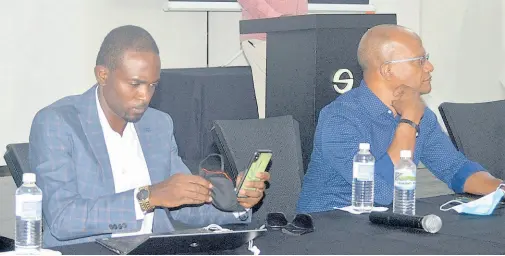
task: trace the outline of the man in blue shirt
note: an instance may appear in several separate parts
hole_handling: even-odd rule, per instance
[[[394,164],[399,161],[401,150],[412,150],[415,164],[420,161],[441,180],[457,193],[464,192],[481,195],[493,192],[502,181],[493,177],[479,164],[469,160],[453,146],[448,137],[443,133],[434,113],[426,107],[420,96],[431,92],[431,73],[434,69],[418,35],[403,27],[395,25],[379,25],[369,30],[361,39],[358,49],[358,60],[363,70],[364,78],[360,86],[339,97],[321,110],[314,138],[314,147],[296,210],[305,213],[325,211],[351,205],[352,183],[352,162],[360,143],[371,143],[371,153],[376,157],[375,172],[375,204],[390,205],[393,199],[393,180]]]

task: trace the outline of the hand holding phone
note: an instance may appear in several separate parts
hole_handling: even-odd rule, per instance
[[[253,188],[249,188],[244,185],[245,183],[250,181],[255,182],[260,180],[256,177],[258,173],[267,171],[267,167],[268,167],[272,157],[272,150],[257,150],[253,155],[248,165],[248,167],[239,184],[236,191],[238,197],[245,197],[240,195],[239,194],[240,190],[245,189],[255,189]]]

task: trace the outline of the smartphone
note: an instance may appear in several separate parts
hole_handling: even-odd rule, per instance
[[[467,203],[478,199],[482,196],[469,195],[471,196],[459,196],[454,199],[457,200],[458,200],[464,203]],[[505,208],[505,198],[502,198],[498,204],[496,208]]]
[[[238,197],[246,197],[244,196],[238,196],[241,189],[250,189],[252,188],[243,187],[244,182],[249,181],[257,181],[259,180],[256,176],[257,173],[267,171],[267,167],[268,167],[272,157],[272,150],[257,150],[253,155],[248,165],[246,172],[240,182],[236,193]]]

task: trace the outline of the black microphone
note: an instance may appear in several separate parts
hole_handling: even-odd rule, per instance
[[[441,229],[442,225],[442,220],[436,215],[431,214],[424,216],[416,216],[400,214],[396,214],[391,212],[371,212],[369,215],[369,220],[373,223],[377,224],[381,224],[391,226],[403,227],[407,227],[426,230],[426,232],[433,233],[437,233]]]

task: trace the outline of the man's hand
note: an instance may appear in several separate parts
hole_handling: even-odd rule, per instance
[[[208,203],[212,201],[211,194],[212,184],[205,179],[199,176],[183,174],[175,174],[168,179],[161,182],[150,187],[150,196],[149,200],[151,205],[170,208],[178,207],[182,205]]]
[[[394,92],[394,96],[396,99],[392,101],[392,105],[395,110],[403,119],[407,119],[419,125],[422,117],[424,115],[425,105],[418,91],[406,85],[400,85]],[[396,129],[393,139],[387,151],[393,163],[396,164],[400,158],[400,150],[409,150],[414,153],[416,140],[416,130],[407,124],[400,123]]]
[[[402,116],[402,118],[408,119],[418,124],[424,114],[425,104],[422,99],[420,93],[416,90],[410,87],[405,85],[401,85],[394,91],[394,95],[396,98],[392,103],[393,108],[395,109],[398,114]]]
[[[241,190],[239,191],[239,195],[247,197],[238,198],[239,203],[245,208],[251,208],[260,202],[264,195],[265,186],[265,182],[270,180],[270,174],[267,172],[260,172],[256,174],[257,178],[261,180],[257,181],[245,181],[243,185]],[[238,176],[236,181],[237,187],[238,187],[241,180],[244,174],[242,171]],[[243,189],[245,188],[252,188],[250,189]]]
[[[486,195],[495,191],[503,182],[503,180],[495,178],[489,173],[485,171],[479,171],[469,176],[466,180],[464,184],[464,192],[477,195]]]

